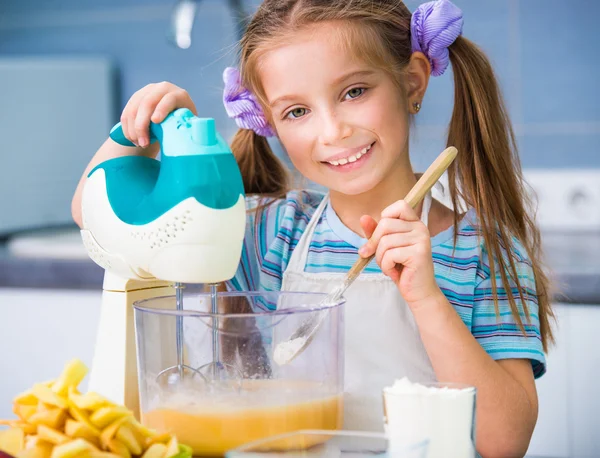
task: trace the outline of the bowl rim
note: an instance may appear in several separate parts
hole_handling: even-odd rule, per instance
[[[414,381],[410,381],[412,385],[419,385],[419,389],[425,388],[426,389],[435,388],[441,390],[445,389],[472,393],[472,394],[477,395],[477,387],[471,384],[456,382],[432,381],[420,381],[416,380]],[[431,396],[430,391],[417,391],[395,392],[393,385],[382,388],[382,392],[384,396],[395,397],[405,397],[403,396],[418,397]],[[442,391],[443,394],[452,395],[455,393],[446,392]]]
[[[241,458],[241,453],[252,452],[251,448],[299,435],[315,435],[337,437],[358,437],[384,440],[389,442],[389,437],[387,433],[383,432],[379,432],[347,430],[330,430],[308,429],[304,429],[280,434],[259,439],[241,445],[227,452],[226,458]],[[406,451],[418,450],[429,445],[429,439],[423,439],[406,447]]]
[[[343,296],[334,303],[326,303],[322,301],[327,298],[328,294],[319,292],[274,291],[229,291],[217,293],[219,297],[256,297],[273,295],[278,296],[311,296],[317,298],[322,298],[322,300],[312,306],[302,307],[292,307],[281,310],[267,310],[250,313],[216,313],[188,309],[176,310],[171,309],[167,310],[154,307],[147,305],[153,302],[166,299],[175,299],[175,294],[158,296],[150,298],[138,300],[133,302],[134,311],[139,312],[170,316],[193,317],[212,318],[254,318],[264,316],[284,316],[313,313],[338,308],[345,304],[346,300]],[[185,297],[200,297],[211,298],[211,292],[193,292],[185,295]]]

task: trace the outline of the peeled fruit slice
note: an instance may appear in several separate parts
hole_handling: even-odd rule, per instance
[[[90,420],[95,427],[102,429],[108,425],[112,422],[124,416],[131,415],[131,411],[126,408],[122,406],[116,406],[112,407],[103,407],[96,411],[90,416]]]
[[[161,433],[163,434],[158,434],[154,436],[147,439],[147,446],[154,445],[152,444],[158,443],[162,443],[166,445],[168,444],[171,438],[171,434],[167,433]]]
[[[72,458],[79,457],[95,449],[93,446],[83,439],[76,439],[76,440],[54,447],[53,452],[52,450],[51,458]]]
[[[50,458],[51,456],[54,445],[45,441],[41,439],[37,436],[30,436],[26,438],[25,449],[17,454],[17,458]]]
[[[33,425],[37,426],[41,425],[45,425],[49,427],[57,430],[63,427],[65,423],[66,417],[66,411],[62,409],[57,408],[53,408],[45,411],[40,411],[35,413],[29,417],[28,422]]]
[[[108,406],[112,403],[109,400],[98,394],[94,392],[90,392],[85,394],[78,394],[71,390],[68,397],[71,402],[75,406],[80,409],[85,409],[95,411],[101,407]]]
[[[130,419],[129,417],[129,422],[132,426],[135,432],[139,433],[139,437],[140,436],[146,440],[149,438],[156,436],[158,433],[154,430],[150,429],[138,422],[135,418],[131,417]]]
[[[158,443],[151,445],[142,456],[142,458],[163,458],[166,454],[167,450],[167,446],[163,444],[159,443]]]
[[[100,436],[101,431],[93,425],[88,416],[85,412],[81,410],[74,405],[69,405],[69,411],[70,415],[76,420],[86,425],[90,430],[94,432],[95,435]]]
[[[53,448],[52,444],[45,443],[41,443],[26,449],[22,451],[17,454],[16,458],[51,458]]]
[[[70,441],[70,438],[58,431],[48,427],[44,425],[39,425],[37,431],[40,438],[55,445],[59,445]]]
[[[138,442],[132,430],[125,424],[118,429],[116,434],[116,438],[126,445],[132,455],[140,455],[142,452],[142,447]]]
[[[65,426],[65,434],[72,438],[79,438],[84,439],[96,446],[100,446],[100,442],[96,433],[83,423],[73,420],[67,419]]]
[[[28,390],[18,395],[14,398],[14,403],[17,404],[33,405],[37,405],[38,401],[38,398],[33,394],[32,390]]]
[[[117,439],[113,439],[109,442],[108,446],[109,450],[123,458],[131,458],[131,455],[126,445],[121,442]]]
[[[25,422],[17,420],[0,420],[0,425],[5,425],[18,429],[22,430],[24,434],[33,434],[37,431],[37,427],[29,424]],[[1,436],[2,431],[0,431]]]
[[[34,395],[41,401],[47,404],[58,407],[63,408],[67,408],[68,406],[67,401],[63,398],[58,395],[54,392],[47,386],[43,384],[35,384],[32,390]]]
[[[26,421],[37,411],[37,407],[34,403],[33,405],[15,403],[13,406],[13,412],[23,420]]]
[[[119,428],[127,419],[126,417],[122,417],[114,422],[103,430],[100,436],[100,441],[103,447],[107,448],[109,443],[113,439],[117,432]]]
[[[179,443],[173,434],[161,433],[143,426],[125,406],[116,405],[102,395],[92,392],[82,393],[78,390],[78,386],[87,373],[87,368],[80,360],[72,360],[65,367],[61,374],[57,379],[35,384],[32,388],[15,396],[12,409],[17,418],[9,420],[0,420],[0,426],[5,425],[10,428],[0,432],[0,458],[191,458],[191,448]]]
[[[24,444],[24,440],[25,434],[22,429],[18,428],[11,428],[11,429],[0,431],[0,450],[4,452],[12,455],[16,455],[19,451],[23,449]]]
[[[87,373],[88,369],[80,360],[75,359],[67,363],[62,373],[56,381],[52,385],[52,391],[61,396],[66,396],[70,387],[77,387],[81,382]]]
[[[167,445],[167,451],[165,457],[166,458],[172,457],[176,456],[179,452],[179,445],[177,440],[175,436],[173,436]]]

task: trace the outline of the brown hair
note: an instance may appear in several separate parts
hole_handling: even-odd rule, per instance
[[[454,107],[449,127],[447,144],[457,147],[459,155],[449,171],[450,194],[455,210],[455,230],[459,220],[458,203],[460,198],[477,212],[485,247],[489,255],[492,285],[496,309],[498,314],[496,277],[498,273],[504,285],[516,284],[525,314],[529,318],[525,297],[532,298],[521,284],[515,263],[514,237],[522,243],[533,266],[542,340],[545,351],[553,338],[549,320],[554,316],[550,306],[550,282],[542,267],[541,259],[540,234],[528,212],[529,202],[518,159],[514,134],[490,62],[477,46],[461,35],[449,48],[455,84]],[[410,25],[411,13],[400,0],[265,0],[254,15],[241,42],[240,68],[243,84],[255,94],[264,107],[264,95],[258,75],[258,59],[296,30],[325,21],[339,23],[340,43],[363,60],[388,72],[401,88],[403,72],[411,57]],[[238,159],[248,193],[282,197],[287,191],[287,173],[271,150],[266,140],[251,131],[241,129],[235,137],[231,148]],[[515,319],[523,332],[525,331],[514,295],[507,289],[509,303]]]

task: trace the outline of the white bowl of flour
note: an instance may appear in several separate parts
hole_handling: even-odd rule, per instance
[[[475,422],[476,388],[467,385],[440,383],[412,383],[406,377],[395,382],[393,386],[384,388],[384,405],[386,421],[386,431],[389,442],[389,450],[394,457],[393,450],[400,450],[410,444],[425,440],[429,442],[426,458],[471,458],[476,456],[475,447]]]

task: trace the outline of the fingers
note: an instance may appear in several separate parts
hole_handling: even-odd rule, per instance
[[[151,107],[152,111],[149,116],[152,122],[159,123],[163,121],[170,112],[177,108],[177,96],[171,92],[164,95],[158,102],[155,106]]]
[[[150,89],[150,85],[145,87],[134,93],[128,101],[122,112],[120,121],[121,121],[123,132],[126,138],[136,144],[135,138],[134,122],[137,112],[139,102],[144,96],[146,92]]]
[[[377,226],[377,222],[370,216],[369,215],[365,215],[360,219],[360,223],[363,230],[366,238],[370,238],[375,230]]]
[[[415,210],[408,205],[408,203],[403,200],[399,200],[392,204],[382,211],[382,218],[398,218],[407,221],[419,221],[420,219]]]
[[[421,243],[427,243],[427,241],[423,235],[415,230],[407,233],[399,233],[386,235],[382,237],[377,247],[376,254],[376,259],[383,272],[383,261],[388,252],[395,252],[395,249],[415,246]]]
[[[189,94],[184,89],[178,88],[166,94],[159,102],[156,106],[151,116],[151,121],[155,123],[159,123],[163,121],[170,112],[177,108],[188,108],[192,113],[196,114],[196,108]]]
[[[416,221],[406,221],[401,219],[391,218],[383,218],[377,225],[368,242],[359,250],[359,254],[364,257],[369,256],[375,252],[382,238],[383,237],[389,234],[410,232],[417,229],[422,223],[420,220]]]
[[[378,262],[383,273],[391,278],[392,280],[397,281],[400,275],[400,268],[407,263],[407,262],[411,257],[412,246],[408,246],[406,247],[398,247],[385,251],[380,261]]]
[[[188,108],[196,115],[196,108],[188,93],[184,90],[168,82],[159,83],[147,85],[132,96],[125,107],[121,116],[121,121],[124,133],[127,138],[135,144],[144,147],[150,145],[150,141],[149,128],[150,122],[159,123],[163,121],[169,113],[178,108]]]
[[[169,94],[172,89],[171,85],[168,83],[159,83],[146,93],[144,97],[139,102],[136,115],[134,119],[134,135],[137,141],[133,142],[143,147],[150,145],[149,129],[150,119],[160,101]]]

